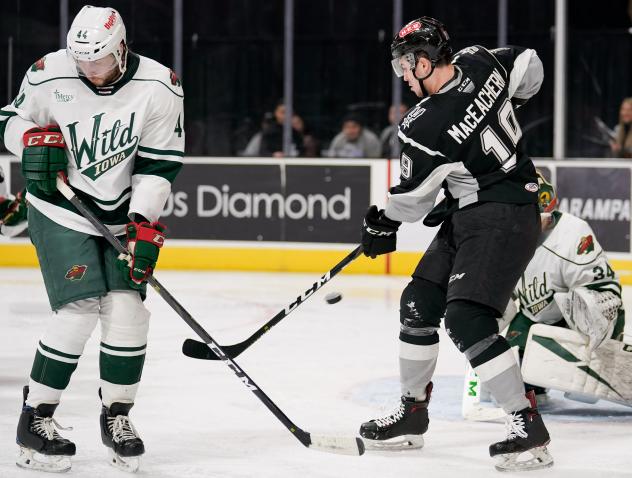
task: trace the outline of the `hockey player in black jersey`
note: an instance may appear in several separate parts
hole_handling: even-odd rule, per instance
[[[428,427],[428,407],[439,342],[438,329],[444,316],[446,331],[507,415],[508,438],[490,446],[490,456],[500,457],[496,467],[502,470],[537,469],[554,464],[546,448],[550,438],[532,397],[526,396],[519,366],[504,337],[500,336],[496,319],[501,315],[514,287],[536,249],[541,224],[537,204],[538,183],[534,166],[521,147],[522,132],[513,110],[539,91],[543,76],[542,65],[534,50],[516,47],[488,50],[481,46],[467,47],[453,56],[448,34],[441,22],[429,17],[422,17],[405,25],[391,43],[394,70],[421,100],[403,118],[399,125],[401,183],[391,189],[386,209],[369,208],[363,224],[362,239],[365,255],[373,257],[396,250],[396,232],[402,222],[415,222],[423,218],[426,226],[442,225],[412,275],[412,280],[402,293],[400,305],[400,373],[402,403],[391,415],[362,424],[360,434],[374,447],[403,449],[423,446],[423,435]],[[445,197],[435,205],[441,191]]]

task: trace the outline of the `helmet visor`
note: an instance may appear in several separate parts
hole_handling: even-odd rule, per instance
[[[77,71],[80,76],[83,76],[89,79],[94,78],[107,78],[111,76],[114,71],[118,68],[118,62],[113,54],[109,54],[102,58],[92,61],[74,60],[77,67]]]
[[[410,52],[397,58],[393,59],[391,63],[394,71],[397,77],[402,77],[407,70],[414,70],[416,62],[414,53]]]

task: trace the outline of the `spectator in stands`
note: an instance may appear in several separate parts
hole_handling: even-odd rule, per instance
[[[397,110],[396,105],[391,105],[388,114],[389,126],[383,129],[380,135],[381,151],[381,156],[384,158],[393,158],[397,156],[397,151],[399,150],[398,141],[398,124],[400,119],[404,116],[408,109],[407,105],[403,103],[400,103],[399,116],[396,115]]]
[[[328,156],[332,157],[355,158],[376,158],[380,157],[381,151],[380,141],[375,134],[363,126],[363,123],[359,116],[351,114],[343,119],[342,131],[335,136],[329,147]]]
[[[610,144],[611,150],[614,156],[621,158],[632,158],[632,97],[628,97],[623,100],[620,107],[619,116],[619,122],[615,127],[615,139]]]
[[[243,153],[246,156],[265,156],[283,157],[283,125],[285,117],[285,106],[282,101],[277,104],[273,113],[265,113],[262,125],[262,129],[252,137]],[[302,133],[293,126],[291,151],[290,156],[294,157],[303,155],[304,150]]]
[[[313,134],[311,130],[306,127],[303,119],[295,113],[292,118],[292,125],[293,129],[301,133],[303,137],[303,152],[302,156],[307,157],[320,157],[320,142],[317,137]]]

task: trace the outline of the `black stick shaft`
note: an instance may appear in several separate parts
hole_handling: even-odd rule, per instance
[[[256,342],[268,331],[286,317],[310,297],[362,253],[362,246],[359,245],[329,271],[322,276],[319,280],[313,283],[311,287],[295,300],[280,311],[271,319],[245,340],[237,344],[227,346],[223,346],[224,351],[232,358],[236,357]],[[195,358],[211,360],[219,360],[218,356],[212,354],[208,347],[204,343],[191,339],[187,339],[183,345],[183,351],[185,355]]]
[[[150,276],[147,281],[154,289],[171,307],[196,333],[213,351],[237,376],[247,388],[253,392],[285,427],[305,446],[309,447],[311,443],[310,434],[301,429],[288,418],[278,407],[258,386],[239,365],[229,358],[222,349],[206,331],[186,310],[158,281],[155,277]],[[58,189],[75,207],[119,253],[129,254],[126,248],[100,220],[86,207],[74,193],[71,188],[58,178]]]

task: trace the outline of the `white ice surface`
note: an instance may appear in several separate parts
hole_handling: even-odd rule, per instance
[[[326,454],[304,448],[222,362],[195,361],[180,354],[182,339],[195,336],[186,324],[151,290],[147,303],[153,315],[143,381],[131,416],[147,446],[139,477],[290,477],[371,478],[476,477],[499,476],[487,451],[489,444],[505,437],[503,424],[464,422],[459,415],[464,360],[443,332],[433,398],[430,406],[431,422],[423,450],[351,457]],[[361,422],[390,412],[399,398],[397,348],[399,295],[408,279],[402,277],[341,276],[334,279],[236,360],[297,426],[314,433],[355,436]],[[221,345],[242,341],[315,280],[315,274],[211,273],[159,272],[158,278]],[[15,429],[21,405],[21,390],[28,377],[36,344],[50,313],[39,270],[0,268],[0,478],[43,476],[39,473],[16,468]],[[553,440],[549,448],[555,459],[555,467],[521,476],[584,478],[632,476],[632,409],[601,402],[593,406],[567,401],[555,394],[552,410],[544,416]],[[97,327],[55,416],[63,426],[73,426],[75,430],[62,433],[78,445],[70,477],[124,477],[129,475],[109,467],[99,433],[98,366],[98,331]],[[326,292],[341,291],[344,300],[329,306],[323,299]]]

